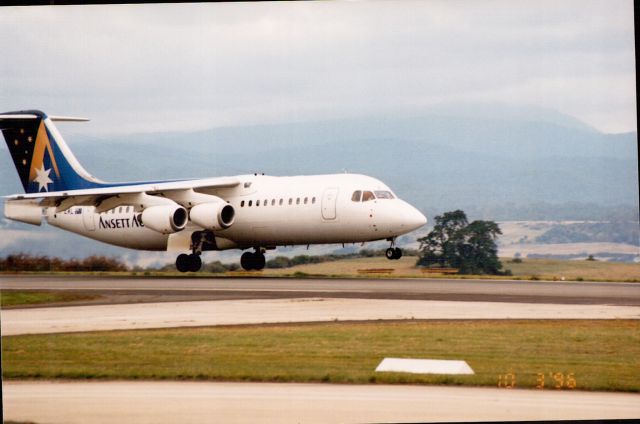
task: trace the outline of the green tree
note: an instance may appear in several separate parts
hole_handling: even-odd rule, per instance
[[[497,237],[502,234],[500,228],[495,222],[478,220],[468,223],[466,215],[462,210],[450,211],[440,216],[436,216],[434,229],[425,237],[418,239],[420,243],[420,256],[416,265],[423,266],[429,266],[437,264],[448,267],[457,268],[461,274],[499,274],[502,266],[497,256]]]

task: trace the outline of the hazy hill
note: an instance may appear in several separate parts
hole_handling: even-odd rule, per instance
[[[421,117],[374,118],[214,129],[200,132],[133,135],[105,140],[93,138],[67,140],[80,160],[91,173],[106,180],[120,181],[163,178],[204,177],[259,172],[275,175],[326,173],[349,171],[372,175],[386,182],[400,195],[428,213],[459,207],[478,210],[499,208],[508,203],[521,207],[529,204],[574,202],[604,206],[638,203],[637,133],[604,135],[568,116],[537,109],[503,108],[492,112],[466,107],[455,118],[448,109],[434,110]],[[21,190],[4,144],[0,156],[0,193],[6,194]],[[501,219],[525,219],[521,216],[503,215]]]

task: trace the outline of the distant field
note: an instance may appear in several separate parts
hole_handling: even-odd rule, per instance
[[[583,280],[640,281],[640,264],[636,263],[624,263],[578,260],[524,259],[522,263],[513,263],[511,259],[502,259],[504,268],[511,269],[514,276],[525,277],[538,277],[542,279],[560,279],[563,277],[568,280],[585,279]]]
[[[243,277],[247,276],[296,277],[316,276],[323,277],[398,278],[486,278],[563,280],[608,281],[621,281],[640,282],[640,263],[629,263],[577,260],[533,259],[524,258],[522,263],[513,263],[511,258],[501,258],[503,269],[511,270],[512,276],[470,275],[447,275],[430,272],[426,273],[414,265],[418,257],[404,257],[399,260],[388,260],[383,257],[360,258],[339,260],[315,264],[300,265],[288,268],[270,269],[249,272],[239,271],[220,273],[210,273],[202,272],[182,274],[176,271],[112,272],[59,272],[45,274],[62,275],[119,276],[162,277],[199,277],[203,278],[220,275]],[[43,274],[26,272],[23,274]]]
[[[509,385],[531,388],[544,384],[544,390],[569,389],[625,391],[640,391],[640,322],[636,320],[504,321],[435,321],[429,322],[297,324],[127,331],[2,337],[3,377],[13,379],[151,379],[355,383],[400,383],[486,386]],[[422,375],[398,373],[375,373],[376,366],[384,357],[393,357],[466,360],[477,374],[468,376]]]
[[[511,263],[512,259],[503,258],[502,261],[504,269],[511,269],[513,276],[504,278],[528,279],[571,280],[634,281],[640,281],[640,264],[593,261],[548,260],[544,259],[524,259],[522,263]],[[396,261],[391,261],[379,258],[359,258],[316,264],[302,265],[284,269],[266,269],[260,274],[272,276],[300,273],[315,275],[338,276],[397,277],[443,277],[443,275],[425,273],[419,268],[415,267],[416,257],[404,257]],[[374,270],[377,269],[392,269],[391,273],[375,274],[361,273],[357,270]],[[446,278],[458,278],[462,276],[453,275]],[[479,276],[463,276],[467,279]],[[484,276],[488,278],[495,278],[495,276]]]

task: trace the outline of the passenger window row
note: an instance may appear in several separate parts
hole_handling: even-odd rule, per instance
[[[103,213],[108,214],[123,213],[128,213],[131,211],[133,211],[133,206],[121,206],[109,210]]]
[[[279,199],[265,199],[261,201],[260,199],[256,200],[247,200],[249,201],[242,200],[240,203],[240,207],[249,207],[256,206],[254,207],[264,206],[281,206],[285,204],[285,199],[281,198]],[[294,204],[297,205],[304,204],[304,205],[316,203],[316,197],[306,197],[302,198],[298,197],[299,198],[288,198],[288,202],[286,202],[289,206]]]

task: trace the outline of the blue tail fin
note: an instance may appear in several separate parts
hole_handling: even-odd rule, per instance
[[[75,118],[62,118],[48,117],[45,113],[35,110],[9,112],[0,114],[0,128],[7,144],[22,184],[26,193],[48,192],[101,187],[106,185],[92,176],[82,167],[69,148],[53,123],[54,120],[82,120]]]

